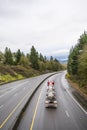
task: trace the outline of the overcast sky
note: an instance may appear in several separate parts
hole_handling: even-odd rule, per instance
[[[38,52],[40,52],[44,55],[58,55],[62,53],[63,54],[68,51],[71,47],[72,45],[74,46],[82,33],[85,31],[83,30],[87,31],[87,0],[0,0],[0,50],[4,50],[5,46],[10,47],[12,51],[17,51],[15,50],[20,49],[26,53],[30,51],[31,46],[34,45]]]

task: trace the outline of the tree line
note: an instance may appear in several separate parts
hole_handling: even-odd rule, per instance
[[[78,42],[75,46],[70,49],[70,51],[68,59],[67,69],[69,74],[71,78],[72,79],[73,79],[77,82],[78,82],[80,86],[86,86],[87,84],[87,32],[84,32],[80,37],[78,40]]]
[[[31,67],[36,70],[38,70],[42,72],[45,71],[57,71],[63,69],[62,65],[61,65],[57,59],[55,59],[51,56],[49,61],[46,56],[44,56],[40,53],[39,55],[38,51],[34,48],[36,47],[32,46],[29,54],[28,52],[26,55],[22,52],[20,51],[22,50],[18,49],[17,52],[12,52],[10,48],[6,47],[4,53],[0,51],[0,65],[16,65],[14,66],[19,65],[26,67],[30,66]]]

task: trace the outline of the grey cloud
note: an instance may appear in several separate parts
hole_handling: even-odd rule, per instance
[[[0,39],[3,40],[7,41],[7,42],[0,45],[2,49],[3,48],[7,45],[12,48],[14,49],[12,50],[19,48],[23,49],[26,52],[33,44],[40,52],[40,49],[42,53],[46,53],[46,54],[53,51],[58,51],[55,49],[69,49],[72,45],[76,44],[77,41],[79,37],[84,31],[85,30],[87,30],[87,14],[86,16],[87,9],[86,4],[87,6],[87,0],[0,0]]]
[[[21,15],[21,12],[18,6],[13,4],[8,1],[10,0],[0,0],[0,18],[7,18],[8,19],[12,17],[12,18],[16,17],[15,18]]]

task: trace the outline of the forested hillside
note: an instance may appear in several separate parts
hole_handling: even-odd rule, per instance
[[[79,39],[77,44],[73,47],[70,49],[70,52],[68,60],[67,68],[69,76],[70,79],[78,83],[80,87],[85,89],[85,93],[87,93],[87,34],[85,31],[84,34],[81,35]]]
[[[30,51],[30,52],[25,55],[19,48],[17,51],[18,52],[12,52],[10,48],[6,47],[4,53],[0,51],[0,82],[5,82],[5,81],[7,82],[13,80],[29,77],[37,75],[46,73],[56,71],[62,70],[63,68],[63,67],[59,62],[56,58],[55,60],[51,55],[50,60],[47,59],[45,55],[44,57],[41,53],[39,54],[36,50],[34,46],[33,45]]]

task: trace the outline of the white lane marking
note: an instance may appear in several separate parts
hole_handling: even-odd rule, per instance
[[[66,110],[65,112],[68,118],[69,116],[70,118],[68,111]]]
[[[1,105],[0,108],[1,109],[4,105]]]
[[[80,108],[86,115],[87,113],[83,108],[77,101],[71,94],[68,90],[66,90],[67,92],[73,100]]]
[[[63,87],[65,90],[69,88],[69,86],[67,80],[65,78],[66,71],[65,71],[61,79],[61,80]]]
[[[6,95],[17,89],[19,88],[17,87],[19,87],[27,83],[28,83],[28,81],[23,83],[22,83],[10,88],[9,92],[8,89],[2,90],[1,92],[5,93],[1,95],[0,98],[1,98]],[[14,87],[15,87],[15,88],[14,89]]]
[[[18,93],[17,93],[13,96],[17,96]]]
[[[13,88],[13,86],[11,91],[17,89],[19,88],[17,87],[19,87],[29,82],[30,81],[26,81],[24,82],[19,84],[14,87],[16,88]]]
[[[61,80],[62,82],[63,87],[65,88],[66,85],[66,90],[67,92],[73,100],[80,108],[85,114],[87,114],[87,110],[86,112],[85,110],[79,103],[71,94],[68,89],[69,88],[67,80],[66,81],[65,76],[66,72],[65,71],[64,75],[63,75]],[[66,83],[66,84],[63,83],[67,82]]]

